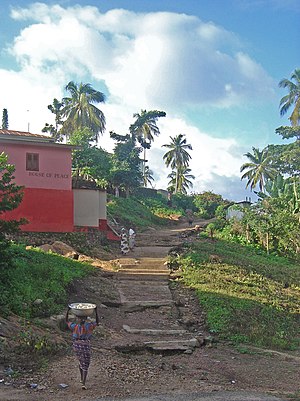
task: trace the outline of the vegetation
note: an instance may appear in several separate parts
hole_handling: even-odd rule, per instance
[[[161,195],[153,191],[149,197],[150,192],[147,190],[147,196],[136,195],[126,199],[122,198],[122,199],[116,197],[110,196],[107,207],[109,215],[113,217],[117,222],[125,227],[132,227],[141,230],[152,226],[160,226],[168,224],[172,215],[178,217],[184,214],[182,209],[169,208],[167,204],[167,200]]]
[[[8,156],[2,152],[0,155],[0,215],[6,212],[11,211],[18,207],[23,197],[22,186],[15,185],[14,178],[14,173],[15,169],[14,165],[8,164]],[[5,220],[0,220],[0,240],[3,239],[4,234],[13,231],[17,230],[20,225],[25,223],[25,219],[18,220],[20,221],[12,220],[9,221]]]
[[[190,180],[194,177],[188,173],[191,172],[186,170],[189,164],[191,157],[187,150],[192,150],[192,146],[188,144],[184,134],[180,134],[175,137],[170,137],[171,142],[162,146],[170,149],[164,154],[163,158],[167,167],[171,166],[173,172],[170,177],[171,179],[170,185],[170,189],[172,193],[186,193],[187,188],[192,185]]]
[[[61,140],[63,136],[71,138],[74,132],[87,127],[93,134],[93,140],[97,141],[99,134],[103,133],[105,129],[105,117],[102,111],[94,105],[105,101],[105,96],[102,92],[95,90],[89,83],[83,83],[77,84],[71,80],[66,86],[65,89],[69,94],[71,96],[65,97],[60,101],[55,98],[52,104],[47,107],[55,116],[55,127],[51,124],[46,124],[42,132],[48,132],[57,140]]]
[[[271,256],[266,253],[239,244],[235,244],[220,240],[214,241],[203,238],[195,245],[187,247],[184,254],[175,258],[172,262],[182,267],[182,283],[196,290],[200,302],[206,313],[209,330],[221,339],[231,340],[236,343],[249,343],[257,345],[282,349],[293,349],[300,345],[299,329],[300,317],[299,310],[300,292],[299,288],[300,278],[299,263],[277,256]]]
[[[28,318],[37,317],[35,316],[44,317],[60,312],[65,305],[67,300],[67,289],[69,284],[76,278],[83,277],[91,271],[91,267],[82,263],[56,255],[47,254],[41,251],[35,250],[26,250],[21,246],[12,245],[10,251],[15,264],[9,273],[10,286],[8,292],[5,282],[0,281],[0,292],[1,296],[0,300],[1,310],[4,314],[13,313]]]
[[[144,151],[143,164],[143,180],[146,187],[148,182],[145,177],[146,169],[146,149],[150,149],[151,144],[154,140],[154,136],[158,136],[160,133],[157,123],[158,118],[167,116],[165,112],[155,110],[147,112],[146,110],[141,110],[141,114],[136,113],[132,116],[137,120],[130,126],[129,130],[131,134],[141,145]]]
[[[300,272],[299,268],[300,242],[299,222],[300,218],[299,70],[295,70],[290,80],[282,80],[279,85],[290,90],[289,94],[280,100],[281,114],[285,114],[289,108],[294,107],[290,117],[291,127],[280,127],[275,131],[285,139],[289,139],[290,143],[282,145],[269,145],[261,151],[254,147],[245,155],[250,161],[241,166],[242,177],[259,198],[257,204],[242,210],[242,219],[226,220],[226,210],[231,203],[209,190],[200,194],[186,195],[194,177],[189,168],[191,146],[182,134],[170,138],[171,142],[163,146],[169,150],[163,157],[167,167],[171,167],[169,190],[173,193],[169,199],[148,188],[140,188],[153,181],[152,173],[144,156],[143,164],[139,154],[150,147],[155,135],[160,134],[156,121],[166,113],[157,110],[149,111],[144,110],[134,115],[135,121],[129,128],[129,133],[124,135],[111,132],[111,137],[115,142],[114,153],[109,153],[93,144],[105,128],[104,116],[94,103],[104,102],[104,95],[86,84],[69,83],[66,88],[71,94],[59,102],[56,98],[48,108],[55,116],[55,126],[47,124],[45,128],[57,141],[65,134],[70,143],[81,146],[74,151],[73,168],[75,186],[82,181],[109,190],[108,213],[122,225],[140,230],[146,227],[167,224],[172,216],[182,216],[188,208],[201,217],[215,219],[207,226],[206,231],[196,245],[186,246],[183,254],[172,257],[171,261],[182,269],[182,282],[195,290],[206,313],[209,330],[222,339],[284,349],[292,349],[299,346],[299,330]],[[44,316],[59,311],[66,300],[68,286],[74,279],[89,274],[89,269],[86,265],[56,256],[9,244],[2,235],[0,242],[0,303],[6,313],[15,313],[25,317]],[[6,155],[0,154],[0,213],[15,208],[21,198],[21,189],[12,184],[13,168],[8,165]],[[17,228],[19,223],[0,221],[2,232]],[[126,199],[118,197],[125,194]]]
[[[11,270],[14,266],[14,259],[10,247],[10,243],[5,236],[9,233],[17,231],[21,224],[25,223],[25,219],[15,220],[8,220],[0,219],[0,282],[4,287],[0,293],[0,304],[2,304],[11,290],[13,285],[10,279]],[[17,185],[13,181],[14,177],[13,174],[15,170],[14,166],[8,163],[8,157],[2,152],[0,155],[0,216],[4,213],[15,209],[20,203],[23,196],[22,187]]]
[[[8,129],[9,125],[8,118],[8,112],[6,108],[4,108],[2,114],[2,129]]]
[[[287,78],[282,79],[279,83],[279,87],[286,88],[288,89],[289,93],[281,99],[280,104],[280,114],[282,115],[286,114],[289,109],[294,106],[291,116],[289,118],[292,126],[296,126],[299,125],[300,115],[299,110],[300,112],[300,69],[295,69],[291,76],[291,80],[285,79]]]
[[[275,178],[276,174],[276,170],[270,166],[271,158],[268,153],[268,149],[266,148],[261,151],[253,146],[253,155],[249,152],[244,155],[250,160],[250,162],[243,164],[240,169],[241,172],[248,170],[242,175],[241,179],[247,178],[248,180],[246,188],[250,185],[250,189],[253,190],[258,184],[260,191],[264,192],[265,187],[265,183],[268,179],[271,180]]]

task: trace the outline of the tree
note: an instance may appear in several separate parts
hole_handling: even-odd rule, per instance
[[[176,171],[172,171],[167,177],[171,179],[169,183],[168,190],[178,193],[187,194],[187,190],[191,187],[193,187],[193,184],[191,180],[195,179],[194,175],[190,174],[191,170],[190,168],[184,166],[180,166],[178,169],[178,174]],[[176,177],[177,179],[177,189],[176,186]]]
[[[198,211],[197,214],[201,216],[203,218],[214,218],[218,207],[222,205],[227,205],[229,201],[223,200],[223,199],[221,195],[213,193],[212,191],[204,191],[204,192],[194,195],[194,199],[193,201],[194,207],[196,207]]]
[[[66,119],[64,120],[62,128],[60,132],[70,138],[75,130],[84,128],[85,127],[90,129],[94,135],[94,140],[98,140],[98,136],[104,132],[105,128],[105,117],[102,111],[94,105],[105,101],[105,95],[101,92],[94,89],[90,84],[80,83],[79,85],[72,81],[70,81],[65,88],[70,95],[70,97],[65,97],[62,99],[63,107],[61,111],[61,116]]]
[[[3,109],[2,118],[2,129],[8,129],[9,125],[8,120],[8,112],[6,108]]]
[[[119,135],[110,131],[110,135],[117,143],[114,149],[114,153],[112,159],[113,165],[110,174],[110,181],[115,190],[116,196],[119,196],[119,190],[122,189],[126,192],[126,197],[129,197],[130,192],[141,185],[142,183],[141,160],[139,156],[141,151],[141,149],[135,146],[135,142],[131,135]]]
[[[250,162],[243,164],[240,169],[241,172],[248,170],[242,175],[241,179],[249,179],[246,185],[246,189],[250,184],[250,189],[253,190],[258,184],[260,192],[264,192],[265,182],[268,179],[274,179],[277,173],[276,169],[271,166],[271,158],[268,151],[268,148],[264,148],[261,152],[258,148],[252,147],[253,153],[248,152],[244,155],[250,160]]]
[[[112,165],[112,159],[111,154],[101,148],[91,145],[94,134],[87,128],[83,128],[83,129],[75,131],[70,139],[70,143],[73,145],[77,145],[79,148],[73,151],[72,158],[72,167],[73,185],[75,188],[79,188],[83,186],[87,186],[90,188],[107,188],[109,184],[109,178]]]
[[[8,163],[8,157],[3,151],[0,155],[0,215],[6,212],[11,211],[18,207],[21,202],[23,197],[22,186],[18,186],[14,181],[14,173],[15,169],[14,165]],[[25,223],[24,219],[18,220],[20,221],[14,220],[7,221],[0,219],[0,234],[8,233],[16,230],[20,225]]]
[[[286,88],[288,89],[289,93],[281,99],[280,104],[280,112],[281,116],[285,115],[290,108],[294,106],[292,113],[289,118],[292,126],[296,126],[299,125],[300,115],[300,69],[295,69],[291,76],[291,80],[285,79],[287,78],[282,79],[279,83],[279,87]]]
[[[171,166],[172,170],[175,170],[176,174],[175,183],[174,193],[177,193],[178,189],[178,185],[179,179],[180,168],[184,167],[188,167],[189,162],[191,157],[187,150],[192,150],[192,147],[189,143],[188,145],[184,134],[180,134],[175,137],[170,137],[171,142],[162,146],[170,150],[164,154],[163,158],[167,167]]]
[[[145,166],[144,170],[143,179],[144,187],[147,187],[148,183],[153,189],[153,186],[152,182],[154,181],[153,172],[149,167],[150,166]]]
[[[162,111],[153,110],[148,112],[145,110],[141,110],[141,114],[136,113],[132,116],[137,120],[130,126],[129,130],[133,138],[137,139],[140,144],[144,150],[143,165],[143,175],[145,175],[146,161],[146,149],[150,149],[151,144],[154,140],[154,136],[158,136],[160,133],[159,129],[157,126],[157,121],[159,117],[165,117],[166,113]]]
[[[43,127],[42,132],[47,132],[57,141],[61,141],[62,137],[60,133],[60,128],[63,124],[62,115],[63,102],[58,101],[56,98],[54,98],[52,104],[48,105],[48,110],[50,110],[55,116],[55,127],[51,124],[46,123],[44,129]]]

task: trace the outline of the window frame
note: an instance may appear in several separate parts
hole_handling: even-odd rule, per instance
[[[39,153],[26,152],[26,171],[39,171]]]

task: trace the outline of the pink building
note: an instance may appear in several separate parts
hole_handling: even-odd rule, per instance
[[[19,219],[24,216],[29,222],[20,228],[24,231],[47,232],[69,232],[77,230],[86,230],[92,228],[107,232],[107,237],[111,239],[117,239],[107,224],[106,209],[106,191],[77,189],[72,191],[72,152],[74,146],[63,144],[55,143],[53,139],[45,136],[24,132],[0,129],[0,152],[7,154],[9,163],[15,165],[15,183],[24,186],[24,197],[18,208],[10,212],[5,213],[3,219]]]

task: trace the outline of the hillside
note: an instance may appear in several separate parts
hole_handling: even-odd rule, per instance
[[[295,400],[298,383],[298,365],[300,356],[298,350],[286,351],[229,342],[221,339],[218,333],[208,330],[207,314],[201,309],[195,293],[180,283],[181,273],[174,264],[179,254],[188,246],[205,242],[198,236],[204,223],[200,221],[198,229],[188,228],[186,223],[163,229],[149,229],[139,234],[135,251],[126,258],[116,253],[114,261],[110,263],[93,260],[94,267],[88,276],[78,279],[69,289],[68,301],[87,300],[97,303],[100,307],[101,325],[97,330],[93,343],[93,360],[88,380],[87,398],[82,394],[81,399],[109,396],[113,397],[142,395],[183,392],[214,392],[219,390],[250,391],[275,394]],[[70,347],[70,334],[58,328],[53,320],[45,319],[36,319],[23,325],[22,346],[16,359],[10,359],[10,366],[14,373],[10,376],[2,374],[3,380],[11,386],[0,386],[1,400],[39,400],[42,394],[44,401],[70,400],[77,396],[79,388],[76,363]],[[153,329],[168,330],[168,336],[174,335],[179,328],[197,339],[198,346],[194,349],[155,351],[149,349],[149,342],[162,340],[163,330],[159,337],[154,335]],[[171,249],[175,257],[170,285],[172,304],[166,305],[167,294],[164,282],[149,278],[149,274],[157,278],[155,265],[160,266],[160,271],[167,271],[164,261]],[[52,339],[62,347],[55,350],[48,342],[49,348],[43,346],[41,340],[49,339],[49,326]],[[140,302],[142,293],[145,301],[162,302],[164,298],[165,306],[147,307]],[[44,362],[37,371],[35,364],[27,364],[39,356]],[[14,316],[15,334],[18,327],[17,320]],[[215,267],[221,265],[220,260],[214,262]],[[59,384],[67,384],[66,389],[62,388]],[[219,258],[226,258],[218,251]],[[19,355],[23,355],[24,365]],[[145,268],[148,274],[145,278]]]

